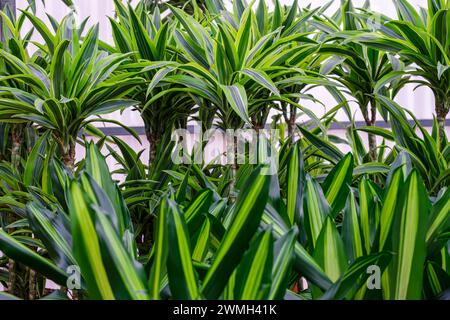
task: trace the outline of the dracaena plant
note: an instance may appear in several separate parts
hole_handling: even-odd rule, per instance
[[[320,38],[323,42],[318,52],[325,59],[321,70],[323,74],[328,74],[344,85],[348,92],[356,101],[367,126],[375,126],[379,111],[387,121],[387,112],[377,102],[374,94],[381,94],[394,98],[409,79],[403,77],[404,64],[394,56],[379,49],[369,47],[356,43],[345,41],[346,38],[367,28],[368,19],[359,18],[351,0],[347,0],[342,3],[340,10],[332,18],[316,16],[313,25],[322,31]],[[377,149],[376,135],[368,134],[369,157],[370,161],[376,161]],[[345,109],[351,121],[352,117],[349,109]],[[363,9],[369,11],[368,6]]]
[[[304,12],[297,18],[297,6],[286,12],[280,12],[280,16],[272,16],[270,22],[266,4],[261,2],[255,14],[251,7],[246,7],[242,1],[236,1],[235,11],[223,16],[213,16],[213,21],[202,23],[178,9],[172,7],[172,11],[180,26],[174,33],[181,52],[179,70],[184,73],[175,75],[168,74],[158,83],[162,86],[166,83],[174,84],[201,98],[199,118],[203,123],[217,124],[221,128],[242,128],[245,124],[256,129],[264,127],[271,109],[275,107],[277,102],[296,100],[294,96],[281,95],[282,88],[291,87],[303,80],[304,84],[315,84],[314,77],[306,75],[298,68],[303,61],[299,56],[290,64],[286,63],[288,52],[294,52],[296,46],[313,42],[301,28],[313,12]],[[153,97],[151,101],[159,99],[165,95],[165,91]],[[254,16],[258,14],[258,20],[263,19],[258,26]],[[309,64],[305,63],[305,69]]]
[[[15,276],[23,292],[9,290],[9,295],[0,293],[0,299],[28,298],[91,299],[243,299],[443,299],[450,284],[450,235],[449,145],[436,120],[431,133],[391,99],[402,84],[394,66],[397,60],[389,59],[383,48],[361,45],[372,40],[360,34],[356,27],[367,29],[374,14],[366,8],[354,10],[348,0],[330,20],[323,17],[327,6],[317,10],[299,9],[297,1],[285,8],[277,0],[272,13],[262,0],[254,10],[244,0],[233,1],[233,11],[226,11],[219,1],[209,1],[189,15],[172,5],[164,15],[142,3],[134,9],[116,1],[117,17],[111,20],[115,41],[114,47],[98,40],[96,27],[84,33],[84,27],[76,28],[69,16],[60,23],[51,18],[54,33],[27,11],[16,20],[8,13],[3,18],[11,39],[1,47],[0,130],[0,167],[0,283],[6,287]],[[168,133],[175,127],[184,127],[190,119],[200,120],[203,128],[263,128],[274,110],[279,112],[272,125],[278,126],[282,117],[293,132],[298,114],[305,113],[313,120],[297,126],[301,136],[282,137],[278,150],[269,149],[274,160],[272,168],[248,164],[231,167],[215,162],[208,164],[173,164],[171,157],[175,147]],[[149,167],[140,160],[142,154],[117,137],[107,137],[91,126],[92,117],[126,106],[133,106],[141,111],[149,134],[159,134],[158,148]],[[348,104],[336,83],[340,80],[362,104],[365,96],[376,101],[378,109],[391,125],[390,131],[372,125],[359,128],[352,122],[343,138],[326,132],[343,105],[351,120]],[[307,89],[325,85],[340,103],[321,119],[301,105],[304,99],[315,100]],[[18,166],[10,166],[10,123],[33,132],[32,138],[16,157]],[[359,133],[363,132],[385,139],[375,152],[367,152]],[[43,37],[44,43],[30,42],[30,34],[19,36],[26,17]],[[66,155],[76,141],[86,147],[86,156],[73,171],[73,154]],[[96,145],[77,136],[82,128],[101,136]],[[49,296],[45,286],[48,279],[61,286],[61,290]],[[81,272],[80,287],[68,278],[75,265]],[[109,151],[108,158],[118,161],[113,172],[102,155]],[[368,270],[374,271],[382,287],[370,282]],[[30,57],[25,48],[33,43],[38,51]],[[353,152],[346,155],[336,144],[346,144]],[[323,62],[334,74],[318,73]],[[382,34],[394,35],[385,24],[379,25]],[[400,11],[410,10],[402,1],[396,1]],[[257,145],[259,152],[268,145],[263,139]],[[14,260],[21,270],[6,268]]]
[[[21,182],[22,174],[26,168],[26,160],[28,155],[39,137],[38,131],[32,127],[30,122],[22,123],[2,124],[2,153],[0,168],[3,184],[0,191],[0,196],[8,197],[15,192],[19,193],[24,190]],[[28,31],[22,38],[21,31],[25,16],[23,13],[16,19],[15,13],[10,10],[0,11],[2,26],[2,39],[8,39],[2,43],[1,48],[13,56],[26,62],[33,61],[34,57],[30,57],[28,50],[28,42],[34,30]],[[21,297],[35,297],[33,288],[37,284],[36,279],[31,272],[13,260],[9,260],[7,264],[8,270],[7,289],[10,292]],[[2,205],[2,219],[6,225],[13,225],[18,221],[18,217],[7,208]],[[1,84],[8,87],[23,90],[28,92],[28,84],[10,79]],[[0,73],[2,77],[15,71],[3,62]],[[8,229],[13,232],[14,228]]]
[[[217,13],[224,9],[224,4],[222,0],[193,0],[189,1],[177,0],[171,0],[162,2],[155,0],[143,0],[142,3],[145,8],[149,11],[153,11],[157,9],[166,10],[168,5],[182,9],[182,10],[191,14],[200,13],[207,8],[214,8]]]
[[[28,42],[33,32],[31,31],[27,33],[24,37],[21,36],[21,32],[24,19],[24,15],[23,14],[16,19],[15,15],[10,10],[0,11],[3,35],[8,35],[8,40],[3,42],[0,49],[4,50],[20,59],[27,62],[32,60],[28,53]],[[8,125],[4,122],[4,131],[3,152],[4,158],[10,160],[11,165],[16,169],[19,169],[21,154],[25,149],[23,145],[25,141],[24,136],[26,124],[16,124]],[[9,80],[2,83],[9,87],[27,90],[27,85],[13,80]],[[4,76],[14,71],[5,63],[2,63],[1,70],[1,75]],[[7,149],[9,149],[9,157],[5,157],[6,155]]]
[[[150,258],[137,255],[130,217],[119,191],[112,181],[106,163],[97,148],[91,144],[88,148],[85,171],[76,180],[60,174],[65,169],[59,168],[56,181],[65,189],[66,198],[58,206],[48,203],[48,198],[35,193],[35,200],[28,204],[26,210],[32,227],[48,251],[50,257],[44,257],[26,248],[19,240],[0,230],[0,248],[9,256],[13,256],[60,285],[66,285],[67,277],[64,271],[66,267],[75,264],[80,266],[83,278],[82,293],[78,297],[93,299],[158,299],[171,297],[175,299],[192,299],[224,297],[223,292],[227,291],[226,296],[238,299],[275,299],[284,297],[290,273],[291,255],[297,232],[295,228],[276,241],[272,229],[258,230],[269,190],[270,176],[261,174],[261,169],[256,170],[248,179],[246,190],[237,201],[236,205],[227,209],[227,215],[234,218],[226,222],[227,232],[218,216],[223,210],[209,213],[210,207],[219,200],[211,189],[198,192],[190,205],[182,206],[188,188],[183,184],[176,194],[162,196],[156,229],[156,240]],[[263,277],[251,278],[247,275],[253,269],[255,260],[263,261]],[[242,280],[238,286],[230,291],[227,287],[231,279]]]
[[[389,141],[394,141],[393,153],[387,156],[386,160],[386,164],[392,165],[392,161],[396,154],[403,152],[408,153],[411,159],[412,164],[420,174],[427,188],[432,195],[439,194],[448,186],[449,180],[448,176],[450,144],[442,145],[441,140],[447,141],[447,135],[441,136],[438,121],[434,122],[431,132],[426,129],[414,115],[413,113],[403,108],[390,99],[382,96],[376,96],[378,100],[387,111],[390,118],[391,132],[378,128],[360,128],[359,130],[372,133]],[[413,126],[408,121],[408,117],[413,118]]]
[[[406,161],[408,155],[402,155],[390,172],[386,186],[382,190],[364,175],[354,180],[354,161],[351,155],[343,156],[322,183],[313,175],[305,171],[304,157],[298,143],[291,148],[284,171],[288,171],[287,179],[277,183],[278,175],[268,175],[260,169],[242,168],[238,187],[241,191],[236,204],[229,206],[227,200],[221,197],[214,182],[194,167],[182,174],[180,184],[172,184],[176,191],[162,195],[155,233],[155,242],[149,257],[137,255],[129,216],[119,192],[111,180],[107,166],[97,148],[91,144],[88,148],[86,170],[76,180],[60,174],[55,175],[66,195],[56,207],[47,202],[49,198],[34,193],[35,198],[27,207],[27,213],[34,231],[49,252],[51,260],[35,253],[20,244],[20,240],[0,231],[2,251],[63,286],[68,278],[63,268],[74,263],[80,266],[83,278],[82,292],[75,297],[91,299],[266,299],[297,298],[295,279],[305,278],[308,282],[308,298],[337,299],[414,299],[436,297],[444,291],[448,280],[447,259],[449,190],[444,190],[436,197],[430,198],[418,173]],[[382,275],[382,290],[367,291],[367,268],[377,264]],[[437,280],[433,275],[437,273],[441,275]],[[414,223],[407,223],[412,216]],[[299,237],[296,228],[302,231]]]
[[[18,123],[31,122],[45,130],[49,130],[59,146],[61,156],[64,162],[69,168],[73,169],[75,164],[75,149],[77,137],[81,130],[96,122],[102,121],[116,122],[112,120],[91,118],[135,105],[135,101],[123,98],[143,80],[127,73],[113,73],[127,60],[127,55],[118,54],[108,55],[100,50],[98,44],[98,26],[94,27],[88,31],[81,41],[79,30],[75,25],[71,15],[67,16],[59,26],[55,35],[48,29],[43,22],[28,12],[23,12],[45,39],[46,47],[40,46],[40,54],[43,58],[35,62],[29,62],[15,56],[4,50],[0,51],[1,56],[11,72],[0,79],[0,81],[15,81],[27,85],[28,90],[2,86],[2,122]]]
[[[397,54],[407,62],[413,64],[413,69],[410,74],[421,78],[412,80],[419,85],[429,87],[434,93],[436,102],[435,107],[436,116],[440,128],[441,140],[445,138],[445,123],[450,107],[449,99],[450,75],[450,41],[448,37],[450,6],[450,2],[446,0],[429,0],[427,9],[417,11],[408,1],[402,0],[394,1],[398,14],[398,19],[389,19],[383,16],[375,16],[375,21],[382,20],[376,32],[354,37],[356,40],[371,47]]]
[[[15,16],[17,7],[16,0],[0,0],[0,10],[4,12],[10,16],[10,17]],[[0,38],[2,42],[9,38],[9,34],[5,34],[6,30],[3,25],[0,25]],[[32,13],[36,13],[36,0],[27,0],[28,4],[29,5],[27,9],[29,8],[34,12]],[[61,0],[65,5],[69,7],[73,7],[74,5],[73,1],[71,0]],[[46,5],[45,4],[45,0],[41,0],[42,4]]]
[[[146,14],[144,2],[139,3],[136,8],[126,7],[119,1],[115,1],[118,19],[110,19],[112,27],[115,47],[111,49],[113,53],[118,52],[125,54],[131,54],[132,63],[126,65],[126,69],[132,72],[140,70],[145,81],[130,95],[139,103],[136,107],[140,112],[145,125],[146,136],[150,144],[149,158],[151,165],[157,158],[158,148],[162,143],[165,134],[171,134],[174,127],[185,129],[189,115],[196,112],[195,103],[191,96],[180,90],[171,90],[173,86],[165,86],[166,94],[156,101],[152,100],[151,94],[156,95],[162,91],[157,85],[160,78],[169,73],[176,73],[176,64],[171,62],[177,62],[177,51],[173,36],[174,24],[161,16],[160,12],[157,8],[150,14]]]

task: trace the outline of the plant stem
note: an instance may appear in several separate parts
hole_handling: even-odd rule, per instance
[[[233,142],[233,146],[234,158],[233,163],[231,167],[232,173],[232,182],[230,186],[230,203],[232,203],[236,202],[237,197],[236,196],[236,188],[237,176],[239,169],[238,158],[239,160],[238,153],[238,137],[234,135]]]
[[[62,157],[63,162],[67,169],[71,170],[72,172],[75,168],[76,151],[76,147],[75,143],[71,142],[67,143],[69,144],[63,144],[65,143],[60,144],[61,151]]]
[[[11,144],[12,142],[11,151],[11,164],[15,170],[19,170],[20,165],[21,153],[21,149],[23,141],[23,125],[13,125],[12,129],[11,138]],[[12,295],[17,295],[17,289],[16,291],[17,283],[17,266],[14,260],[10,259],[8,267],[9,274],[8,285],[8,292]],[[8,221],[9,223],[13,223],[15,220],[14,216],[10,214]]]
[[[147,126],[146,129],[146,133],[147,139],[150,145],[149,148],[149,165],[150,165],[155,161],[157,154],[157,150],[158,146],[161,141],[161,137],[157,134],[153,132],[154,131]]]
[[[29,300],[36,300],[37,296],[37,274],[35,270],[29,269]]]
[[[8,269],[9,275],[7,287],[9,287],[7,289],[8,293],[14,296],[16,295],[16,278],[17,280],[16,271],[16,265],[14,260],[10,259],[9,258]]]
[[[151,164],[155,161],[156,157],[157,149],[157,145],[156,138],[150,135],[147,135],[150,146],[149,147],[149,164]]]
[[[439,132],[441,140],[442,142],[446,136],[445,128],[446,126],[445,121],[446,123],[446,118],[449,112],[450,105],[450,101],[446,103],[442,101],[437,100],[436,105],[436,110],[437,120],[439,127]]]
[[[295,131],[296,127],[297,113],[296,107],[292,106],[291,107],[290,116],[289,120],[287,124],[288,128],[288,136],[290,139],[291,146],[295,142],[294,139]]]
[[[23,126],[21,125],[14,125],[12,128],[11,140],[12,144],[11,153],[11,164],[12,164],[14,168],[18,170],[20,165],[21,152],[21,148],[23,143]]]
[[[376,103],[374,99],[371,99],[366,108],[366,112],[363,111],[363,114],[365,122],[367,126],[372,127],[376,125],[377,116],[377,112]],[[377,159],[377,140],[375,135],[371,133],[368,134],[369,153],[371,161],[376,161]],[[370,105],[370,116],[369,113],[369,103]]]

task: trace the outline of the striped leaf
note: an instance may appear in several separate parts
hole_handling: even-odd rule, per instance
[[[144,273],[142,268],[129,253],[125,247],[122,240],[113,226],[105,213],[102,209],[94,206],[96,217],[96,228],[101,245],[103,257],[104,261],[108,262],[108,274],[116,299],[139,300],[149,300]]]
[[[248,246],[252,238],[261,222],[262,215],[268,198],[270,182],[270,176],[264,175],[264,168],[257,168],[248,179],[246,184],[241,193],[233,210],[234,219],[223,240],[209,271],[205,277],[201,291],[207,299],[214,299],[219,297],[226,285],[228,279],[238,264],[245,250]]]
[[[325,221],[332,211],[327,201],[319,184],[308,173],[306,177],[304,195],[304,209],[302,223],[301,225],[307,235],[312,248],[315,248],[318,239],[322,231],[323,225]]]
[[[236,271],[236,275],[234,291],[235,291],[234,298],[240,300],[261,300],[266,298],[269,293],[272,280],[273,250],[273,238],[271,228],[268,228],[257,236],[251,244],[249,249],[242,259]]]
[[[352,154],[348,154],[338,163],[328,175],[323,185],[325,196],[332,209],[331,215],[335,216],[340,213],[340,212],[345,206],[349,191],[349,187],[352,183],[354,164],[354,159]]]
[[[113,224],[118,231],[119,235],[122,237],[126,230],[132,231],[133,229],[129,212],[123,200],[117,187],[110,174],[109,168],[103,156],[95,143],[89,143],[87,148],[86,161],[86,171],[104,192],[107,196],[114,209],[114,210],[108,213]]]
[[[263,87],[271,91],[274,95],[279,96],[280,92],[274,83],[270,78],[264,71],[251,68],[247,68],[242,71],[242,73],[246,75],[252,79],[257,83]]]
[[[73,253],[77,262],[80,267],[83,277],[85,278],[90,297],[94,299],[109,300],[114,300],[115,296],[108,278],[108,274],[102,257],[100,244],[94,222],[91,217],[90,201],[86,197],[86,191],[82,189],[76,181],[72,181],[69,187],[69,191],[67,195],[67,200],[71,218],[73,242]]]
[[[450,229],[450,189],[448,189],[438,200],[434,205],[431,213],[428,225],[428,229],[426,237],[427,244],[429,245],[435,240],[439,237],[439,234],[446,230]]]
[[[20,262],[29,267],[62,286],[67,286],[67,279],[68,275],[61,269],[48,260],[27,247],[9,235],[4,231],[0,229],[0,250],[8,257],[16,261]]]
[[[203,261],[208,251],[210,243],[210,235],[212,231],[211,221],[208,217],[208,219],[206,219],[203,225],[199,231],[194,241],[192,242],[195,243],[195,244],[192,255],[192,259],[195,261],[199,261],[199,262]]]
[[[329,289],[332,283],[321,267],[301,244],[297,241],[294,248],[294,256],[293,267],[297,273],[304,275],[311,283],[324,290]],[[263,223],[266,225],[272,225],[274,233],[275,238],[279,239],[285,236],[289,231],[289,230],[283,222],[270,215],[266,212],[263,216]]]
[[[359,258],[352,264],[339,281],[336,282],[321,298],[321,300],[341,300],[346,298],[349,293],[357,291],[358,289],[367,285],[366,281],[367,281],[370,275],[367,271],[370,266],[378,266],[382,272],[384,271],[391,259],[391,253],[381,252],[381,253]],[[354,297],[350,297],[351,300]]]
[[[68,266],[76,265],[76,261],[72,253],[72,238],[70,230],[70,222],[67,216],[62,212],[53,213],[48,210],[36,202],[27,205],[26,212],[31,226],[36,233],[45,245],[52,259],[61,269],[65,270]]]
[[[327,218],[325,222],[321,233],[318,239],[314,252],[314,257],[319,265],[321,266],[331,281],[336,282],[346,271],[348,267],[348,259],[345,251],[345,247],[335,224],[331,218]]]
[[[392,297],[397,300],[412,299],[420,299],[422,295],[423,275],[424,264],[426,255],[425,239],[426,235],[426,226],[430,209],[430,204],[422,181],[417,171],[413,171],[402,188],[401,194],[398,200],[398,206],[396,210],[396,215],[393,226],[393,250],[395,253],[393,263],[393,278],[392,280],[395,285],[393,288]]]
[[[245,89],[242,85],[237,84],[230,86],[221,86],[222,89],[229,104],[236,114],[246,123],[250,123],[249,117],[248,104],[247,95]]]
[[[336,164],[340,162],[344,156],[342,152],[332,144],[330,142],[326,141],[319,137],[304,129],[300,127],[299,129],[306,139],[312,144],[321,152],[331,161]]]
[[[350,191],[347,202],[346,207],[344,211],[344,218],[342,234],[346,249],[346,250],[352,262],[363,256],[365,252],[364,248],[359,216],[357,200],[353,191]]]
[[[149,287],[150,299],[157,300],[161,298],[162,284],[163,280],[167,274],[167,259],[169,250],[168,241],[167,213],[165,212],[170,209],[166,206],[168,205],[167,201],[161,201],[160,208],[155,224],[155,241],[152,254],[152,261],[149,282]]]
[[[272,274],[272,281],[270,293],[268,300],[278,300],[283,299],[286,293],[286,288],[288,287],[289,277],[294,260],[294,251],[297,237],[299,233],[298,228],[294,227],[285,235],[276,241],[274,245],[274,258]]]
[[[196,274],[193,267],[192,260],[192,255],[190,245],[190,240],[185,220],[175,202],[167,198],[165,200],[167,208],[164,212],[167,216],[168,240],[167,244],[170,249],[167,261],[167,265],[169,284],[173,298],[180,300],[195,300],[199,298],[199,293]]]
[[[303,203],[304,191],[304,170],[303,155],[300,148],[299,144],[296,144],[292,149],[290,154],[290,158],[288,163],[287,182],[287,210],[290,223],[293,225],[295,221],[301,221]]]

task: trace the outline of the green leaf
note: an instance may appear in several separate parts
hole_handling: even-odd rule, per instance
[[[321,233],[325,219],[329,216],[332,211],[328,203],[318,182],[307,173],[305,182],[304,199],[304,208],[303,217],[301,225],[307,235],[313,249],[314,248]]]
[[[53,261],[63,270],[67,269],[69,266],[76,265],[76,261],[72,253],[72,237],[70,231],[70,222],[65,213],[61,212],[53,213],[46,209],[41,205],[36,202],[34,202],[27,205],[26,210],[28,219],[33,229],[45,245]]]
[[[392,297],[397,300],[412,299],[419,299],[422,297],[423,281],[423,273],[426,254],[425,240],[426,234],[426,226],[430,209],[430,205],[426,191],[422,181],[417,171],[413,171],[402,188],[401,196],[398,200],[398,205],[396,211],[396,217],[393,226],[393,242],[392,246],[395,253],[393,264],[393,284],[394,282]]]
[[[379,249],[384,250],[387,241],[392,229],[392,225],[394,220],[397,203],[400,195],[400,187],[404,182],[404,178],[403,174],[402,169],[397,169],[392,177],[391,181],[386,190],[386,194],[381,213],[380,220],[380,236]]]
[[[117,186],[113,180],[110,173],[109,168],[103,156],[95,143],[89,143],[87,147],[86,162],[86,171],[104,192],[106,194],[114,209],[114,212],[108,212],[111,221],[117,230],[120,236],[124,236],[125,230],[133,230],[131,219],[128,209],[125,205]]]
[[[219,297],[226,285],[228,279],[231,275],[238,264],[251,239],[257,230],[261,222],[262,215],[268,199],[270,180],[270,176],[264,174],[266,168],[258,168],[250,176],[233,209],[234,218],[223,240],[209,271],[206,276],[201,290],[204,296],[208,299],[214,299]]]
[[[49,137],[49,132],[43,134],[41,138],[36,143],[28,157],[23,178],[23,181],[26,186],[30,186],[34,185],[37,186],[39,182],[39,173],[42,168],[43,159],[45,155],[45,153],[47,146],[47,140]]]
[[[424,24],[422,20],[420,15],[408,1],[404,0],[394,0],[394,3],[399,14],[402,18],[403,19],[409,22],[415,26],[418,27],[424,28]]]
[[[114,293],[118,298],[134,300],[148,300],[149,298],[146,285],[144,281],[144,275],[142,267],[137,263],[124,246],[123,241],[109,220],[106,213],[99,207],[94,207],[96,214],[96,227],[102,247],[102,253],[105,261],[111,261],[108,264],[108,274],[111,279],[114,273],[116,279],[110,282],[114,289]]]
[[[321,298],[321,300],[340,300],[345,298],[349,292],[357,290],[366,284],[366,282],[370,275],[366,272],[370,266],[378,266],[383,273],[391,259],[391,253],[382,252],[377,254],[362,257],[358,259],[351,265],[347,271]]]
[[[406,74],[402,71],[394,71],[387,74],[379,80],[376,83],[374,89],[374,93],[379,94],[380,94],[383,89],[388,85],[399,79]]]
[[[65,80],[64,68],[65,64],[64,62],[66,51],[70,44],[70,41],[64,40],[58,45],[50,67],[50,77],[52,85],[52,92],[54,97],[58,99],[64,94]]]
[[[115,298],[113,290],[109,281],[107,272],[102,257],[100,245],[95,225],[91,218],[91,210],[89,209],[90,205],[86,198],[85,193],[81,188],[76,181],[72,181],[69,187],[69,191],[67,195],[67,201],[71,217],[73,241],[73,249],[74,255],[81,269],[82,274],[86,281],[87,287],[91,298],[96,299],[101,299],[112,300]]]
[[[289,218],[291,225],[293,225],[295,221],[300,221],[302,213],[303,201],[304,173],[303,155],[300,148],[299,144],[296,144],[292,149],[290,154],[290,158],[288,163],[287,184],[287,210]]]
[[[325,193],[326,198],[332,209],[331,215],[334,217],[341,212],[340,211],[344,208],[348,195],[349,191],[349,186],[351,185],[352,181],[354,165],[354,159],[352,154],[348,154],[338,163],[328,175],[323,185],[323,189]]]
[[[135,50],[139,50],[138,51],[142,59],[153,61],[157,60],[156,57],[156,48],[154,44],[142,23],[131,6],[129,6],[129,12],[131,20],[131,29],[136,46]]]
[[[236,48],[237,56],[240,62],[238,67],[239,69],[243,66],[247,56],[247,54],[252,42],[252,33],[253,29],[252,26],[253,12],[250,6],[244,12],[236,38]]]
[[[314,252],[314,257],[319,265],[323,268],[325,272],[332,282],[336,282],[346,271],[348,267],[348,259],[345,250],[344,244],[332,219],[328,217],[325,222],[321,233],[318,239]]]
[[[167,205],[165,213],[167,215],[168,241],[168,245],[170,249],[170,253],[167,260],[167,265],[169,284],[173,298],[180,300],[195,300],[199,298],[197,279],[192,263],[192,258],[189,235],[186,224],[182,215],[176,204],[171,200],[166,198]]]
[[[62,270],[56,266],[51,262],[25,246],[9,235],[4,231],[0,229],[0,250],[7,256],[16,261],[18,261],[29,267],[62,286],[66,286],[67,279],[68,275]]]
[[[240,300],[261,300],[266,298],[269,292],[272,278],[273,250],[273,243],[272,230],[268,228],[257,236],[251,244],[250,248],[244,256],[236,271],[235,288],[234,298]]]
[[[439,199],[434,205],[429,218],[427,235],[426,236],[426,240],[428,245],[439,236],[440,233],[450,227],[450,189],[449,188]]]
[[[359,218],[359,215],[357,201],[354,192],[350,191],[348,198],[346,207],[344,211],[344,218],[342,234],[346,249],[346,251],[349,255],[349,258],[353,261],[363,256],[364,254],[363,242]]]
[[[250,68],[247,68],[242,71],[241,72],[249,77],[255,81],[255,82],[269,90],[276,96],[280,96],[280,92],[274,83],[267,74],[263,71]]]
[[[170,209],[167,208],[167,201],[162,201],[160,207],[159,213],[156,219],[155,226],[156,224],[155,241],[152,253],[152,267],[150,272],[149,287],[150,298],[156,300],[161,299],[162,283],[167,273],[167,259],[169,250],[168,241],[168,237],[167,216],[166,211]]]
[[[249,124],[250,122],[248,108],[248,104],[247,95],[245,89],[242,85],[236,84],[231,86],[221,86],[222,89],[229,104],[239,117],[245,122]]]
[[[324,272],[322,268],[305,249],[299,242],[295,243],[293,262],[293,267],[297,273],[302,274],[306,278],[312,283],[322,289],[325,290],[329,289],[332,284],[330,280]],[[274,232],[275,237],[279,239],[283,238],[289,231],[289,230],[284,223],[275,217],[271,216],[267,211],[263,216],[263,223],[266,225],[272,225]]]
[[[272,274],[272,283],[269,297],[267,298],[270,300],[275,300],[284,298],[287,290],[285,289],[288,287],[289,277],[294,260],[294,252],[296,241],[299,231],[297,227],[294,227],[285,235],[276,241],[274,245],[274,260]]]
[[[48,28],[43,21],[42,21],[36,16],[29,12],[25,11],[20,11],[27,17],[36,29],[40,34],[44,40],[50,52],[50,54],[53,54],[55,50],[55,39]]]
[[[340,162],[344,156],[342,152],[332,144],[330,142],[326,141],[319,137],[300,127],[301,132],[308,141],[312,143],[315,147],[325,155],[332,161],[336,164]]]

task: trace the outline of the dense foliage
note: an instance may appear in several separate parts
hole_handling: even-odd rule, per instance
[[[297,299],[448,299],[450,294],[450,146],[445,131],[445,120],[450,108],[450,0],[428,0],[428,8],[418,11],[405,0],[394,1],[399,14],[396,20],[372,12],[368,1],[363,8],[355,8],[350,0],[343,1],[339,10],[330,14],[329,5],[320,8],[300,7],[297,0],[287,7],[276,1],[272,11],[264,0],[249,5],[243,0],[235,0],[229,12],[220,0],[191,1],[183,6],[178,0],[160,5],[154,1],[142,1],[135,7],[116,0],[116,14],[110,18],[114,45],[100,40],[97,25],[88,30],[85,21],[77,26],[73,15],[46,23],[33,14],[34,5],[16,15],[10,10],[0,11],[5,41],[0,46],[0,283],[5,289],[0,299],[227,299],[246,300]],[[270,136],[262,136],[254,143],[259,164],[253,164],[250,150],[238,156],[235,147],[222,152],[235,161],[227,166],[219,158],[209,163],[173,162],[179,146],[171,137],[175,129],[186,129],[194,123],[203,130],[254,129],[258,134],[268,128],[282,132],[274,145]],[[123,127],[134,139],[141,139],[132,129],[117,121],[104,119],[102,115],[132,108],[142,116],[149,147],[149,163],[142,162],[143,151],[135,150],[118,137],[105,135],[94,124],[109,122]],[[436,117],[431,131],[411,113],[393,100],[408,82],[430,87],[436,97]],[[337,101],[324,116],[318,116],[324,105],[313,89],[324,87]],[[343,136],[332,135],[331,129],[342,109],[349,119]],[[367,126],[356,126],[350,101],[355,101]],[[378,115],[389,125],[389,129],[376,127]],[[118,164],[114,172],[107,164],[108,157]],[[85,156],[76,155],[76,145],[85,150]],[[314,103],[318,109],[304,107],[306,101]],[[23,27],[26,20],[32,24],[30,32]],[[32,40],[37,32],[42,42]]]

